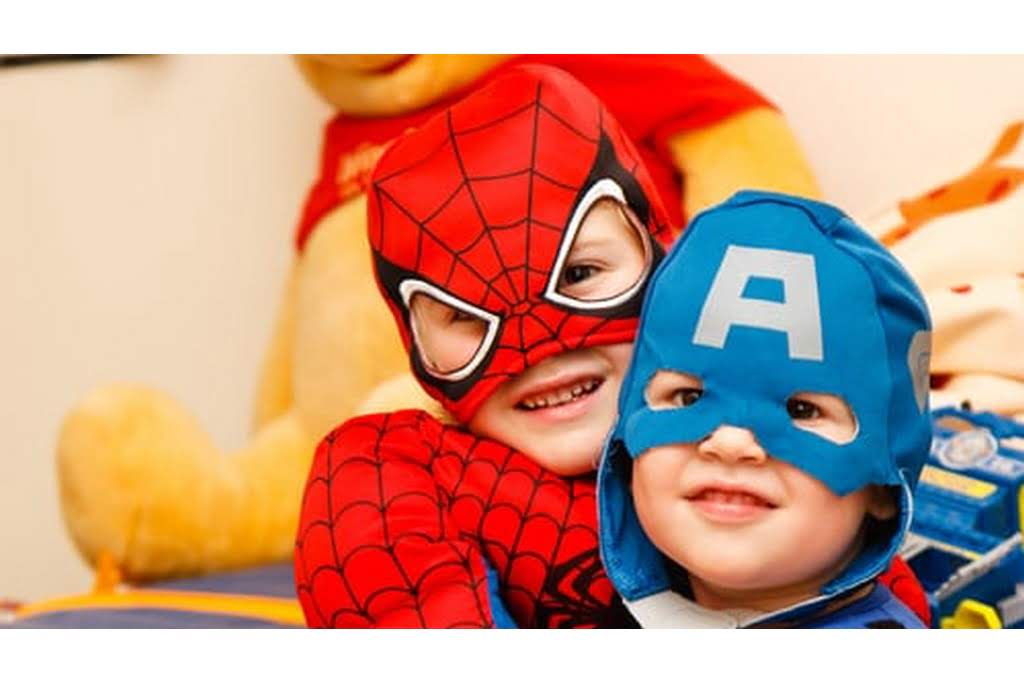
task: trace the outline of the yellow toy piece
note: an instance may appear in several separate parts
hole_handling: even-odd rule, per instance
[[[282,626],[305,627],[305,621],[299,603],[296,599],[181,591],[163,591],[139,589],[128,589],[44,600],[14,610],[14,619],[24,620],[56,613],[98,610],[160,610],[172,613],[179,612],[220,615],[264,621]]]
[[[290,558],[303,487],[315,444],[330,429],[355,413],[419,406],[440,412],[407,373],[408,361],[373,278],[366,233],[365,196],[356,196],[324,216],[293,263],[255,397],[254,428],[250,442],[233,453],[219,450],[189,412],[167,395],[147,387],[119,385],[101,388],[88,395],[67,415],[58,441],[58,469],[63,512],[74,544],[91,565],[107,552],[127,580],[142,581],[251,566]],[[803,155],[780,113],[762,106],[668,140],[673,157],[687,184],[685,213],[689,216],[743,188],[773,189],[814,197],[819,193]],[[297,64],[307,81],[340,112],[365,118],[413,112],[468,84],[510,57],[498,55],[350,55],[300,57]]]
[[[132,588],[121,583],[121,574],[111,555],[103,553],[97,562],[95,583],[91,592],[86,594],[55,598],[20,606],[13,611],[13,617],[19,621],[62,612],[120,609],[126,610],[143,609],[231,616],[259,620],[284,626],[305,626],[304,618],[297,600],[289,598],[175,590],[149,590]]]
[[[944,629],[1002,629],[1002,624],[997,610],[991,606],[972,599],[966,599],[959,604],[952,617],[945,617],[941,619],[940,627]]]

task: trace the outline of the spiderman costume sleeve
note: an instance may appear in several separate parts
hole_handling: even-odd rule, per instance
[[[445,495],[430,472],[438,448],[428,429],[430,418],[422,413],[400,413],[389,415],[371,415],[350,420],[327,436],[317,449],[302,505],[295,571],[300,601],[310,627],[487,627],[495,625],[487,586],[487,569],[478,546],[449,533],[450,524]]]
[[[498,585],[517,623],[530,626],[595,626],[616,623],[615,597],[598,559],[593,480],[565,479],[545,471],[527,457],[499,443],[444,425],[420,410],[354,418],[330,434],[319,446],[303,500],[295,561],[298,596],[310,627],[491,627],[512,623],[495,589]]]

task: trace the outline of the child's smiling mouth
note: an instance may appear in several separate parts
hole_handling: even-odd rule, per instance
[[[599,396],[606,381],[606,377],[591,370],[582,372],[559,372],[547,379],[539,382],[531,382],[514,405],[515,410],[531,418],[560,423],[575,419],[588,413]]]
[[[744,523],[756,521],[778,507],[775,503],[753,490],[738,486],[713,484],[701,487],[690,494],[684,497],[700,514],[710,521],[722,523]]]
[[[597,376],[591,376],[571,380],[555,385],[545,387],[522,398],[516,405],[517,409],[531,411],[557,407],[577,401],[595,392],[603,384],[604,378]]]
[[[611,425],[620,377],[625,368],[629,349],[627,345],[613,345],[604,350],[600,347],[567,351],[548,358],[529,368],[502,387],[501,402],[507,416],[518,420],[516,429],[525,433],[533,429],[566,428],[594,430],[595,441],[600,441]],[[593,448],[599,451],[601,443],[594,443]]]

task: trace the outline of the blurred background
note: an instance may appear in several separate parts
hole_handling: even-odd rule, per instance
[[[246,440],[258,372],[293,251],[293,234],[308,187],[316,178],[321,131],[332,110],[305,84],[288,56],[163,56],[0,67],[0,234],[7,241],[0,250],[0,308],[8,317],[0,337],[0,373],[7,389],[0,398],[0,416],[9,440],[0,450],[0,596],[27,600],[88,589],[92,577],[70,543],[61,518],[54,461],[56,439],[63,414],[90,389],[115,380],[141,382],[167,391],[197,415],[219,446],[230,449]],[[968,169],[983,159],[1007,122],[1024,117],[1024,56],[768,56],[714,55],[714,60],[764,93],[785,112],[828,199],[858,217],[870,216]]]

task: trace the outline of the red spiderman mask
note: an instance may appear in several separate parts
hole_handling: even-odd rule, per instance
[[[398,140],[375,166],[369,195],[368,224],[378,284],[391,309],[419,382],[461,422],[468,422],[482,403],[505,381],[546,358],[572,349],[633,341],[645,284],[671,236],[666,215],[636,150],[596,97],[568,74],[550,67],[526,66],[506,73]],[[618,291],[604,292],[600,298],[575,298],[561,290],[569,255],[588,211],[599,201],[611,199],[629,214],[644,248],[644,270]],[[480,334],[458,365],[440,368],[429,360],[411,310],[411,300],[422,295],[477,323]]]

